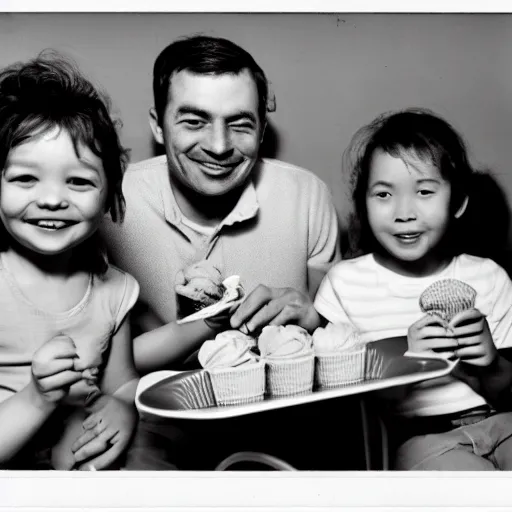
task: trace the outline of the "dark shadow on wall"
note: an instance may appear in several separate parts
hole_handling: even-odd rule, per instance
[[[512,246],[510,238],[510,208],[505,194],[489,170],[475,173],[469,192],[469,201],[466,211],[459,221],[458,237],[466,253],[493,259],[505,269],[510,276],[512,276]]]
[[[340,248],[343,259],[349,259],[355,256],[351,251],[350,231],[348,223],[342,222],[339,218],[340,232]]]
[[[260,147],[260,156],[268,158],[277,158],[280,148],[280,139],[278,134],[273,126],[270,122],[267,122],[267,126],[265,131],[264,138]],[[159,156],[165,154],[165,147],[157,143],[151,135],[150,141],[152,153],[153,156]]]
[[[279,135],[272,124],[267,120],[267,126],[265,131],[264,138],[260,147],[260,156],[267,158],[277,158],[280,150],[280,139]]]

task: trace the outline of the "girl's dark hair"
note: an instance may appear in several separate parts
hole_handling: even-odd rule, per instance
[[[405,159],[412,156],[433,164],[440,172],[444,179],[450,182],[452,190],[450,208],[454,214],[460,207],[469,191],[473,170],[469,163],[465,144],[462,138],[448,122],[427,109],[414,108],[401,111],[383,114],[367,125],[357,131],[344,154],[344,166],[349,172],[355,211],[352,221],[350,243],[352,255],[374,252],[379,246],[373,235],[368,222],[366,200],[371,160],[375,151],[380,150],[394,157]],[[452,236],[447,236],[451,247],[447,249],[452,254],[463,252],[460,245]]]
[[[128,150],[122,147],[117,131],[118,122],[112,120],[109,113],[110,103],[109,98],[94,87],[80,72],[76,66],[55,51],[45,51],[31,61],[13,64],[0,71],[0,169],[4,169],[10,151],[19,145],[56,127],[66,130],[71,137],[77,157],[80,145],[87,146],[102,162],[107,181],[106,212],[110,214],[114,222],[122,219],[124,214],[124,199],[121,188],[123,175],[128,162]],[[90,271],[100,274],[105,272],[107,268],[105,253],[98,241],[100,236],[96,234],[80,246],[79,255],[83,265]],[[0,251],[8,248],[10,237],[2,226],[0,236]]]
[[[153,91],[155,107],[159,123],[161,126],[168,100],[170,82],[173,74],[186,69],[192,73],[209,75],[238,74],[244,69],[248,69],[253,78],[257,88],[259,100],[258,109],[260,120],[264,122],[267,110],[268,90],[268,82],[264,72],[249,53],[234,43],[226,39],[201,35],[197,35],[177,40],[164,48],[155,61],[153,71]]]

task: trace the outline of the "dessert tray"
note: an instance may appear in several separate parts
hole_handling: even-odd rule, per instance
[[[319,401],[407,385],[444,376],[451,372],[456,363],[439,357],[404,356],[407,346],[405,338],[391,338],[368,343],[368,359],[372,361],[372,366],[363,381],[329,389],[314,389],[309,394],[274,398],[266,398],[261,401],[248,404],[232,406],[217,406],[215,400],[209,376],[205,370],[177,371],[162,371],[149,374],[142,378],[137,389],[136,406],[141,413],[168,418],[194,419],[198,420],[230,418]]]

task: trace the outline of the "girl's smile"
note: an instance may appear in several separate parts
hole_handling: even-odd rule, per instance
[[[395,236],[399,241],[400,242],[405,244],[408,245],[417,243],[419,241],[422,234],[421,232],[409,232],[405,233],[399,233],[395,234]]]
[[[106,179],[101,160],[89,148],[79,144],[76,152],[68,132],[63,129],[55,128],[47,132],[30,138],[10,151],[1,179],[0,194],[0,217],[7,231],[21,245],[39,254],[48,255],[63,254],[82,242],[94,233],[103,217],[106,193]]]
[[[51,218],[47,219],[28,219],[24,221],[35,226],[42,229],[53,231],[62,229],[67,228],[76,224],[78,222],[68,220],[58,219],[54,219]]]

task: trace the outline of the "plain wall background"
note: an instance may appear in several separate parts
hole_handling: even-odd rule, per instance
[[[101,13],[0,13],[0,66],[33,57],[44,48],[54,48],[74,58],[85,74],[111,95],[114,113],[123,120],[122,141],[132,149],[132,162],[153,156],[152,136],[147,121],[152,99],[151,84],[153,63],[158,53],[175,38],[199,32],[231,39],[249,51],[267,74],[276,97],[277,109],[269,118],[276,135],[272,156],[312,170],[330,186],[341,219],[346,219],[350,206],[346,181],[341,172],[342,153],[356,130],[384,111],[415,106],[430,108],[449,120],[465,137],[473,165],[490,169],[508,198],[512,201],[512,172],[509,164],[512,142],[510,130],[512,89],[512,16],[507,14],[323,14]]]

